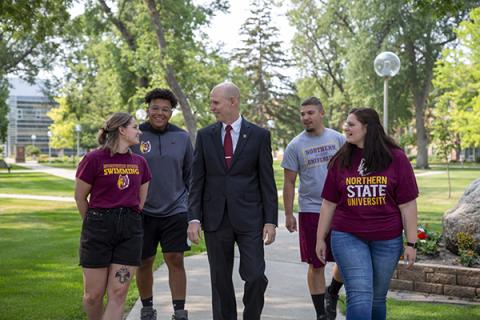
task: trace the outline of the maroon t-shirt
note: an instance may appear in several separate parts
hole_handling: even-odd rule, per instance
[[[132,153],[121,154],[117,153],[111,156],[109,149],[98,149],[91,152],[87,153],[80,163],[76,173],[76,177],[92,186],[90,193],[89,208],[110,208],[127,207],[139,211],[140,198],[139,193],[141,185],[151,180],[151,174],[146,161],[143,157]]]
[[[332,230],[351,233],[365,240],[386,240],[400,236],[403,228],[399,205],[413,200],[418,197],[418,189],[412,167],[404,152],[399,149],[391,149],[393,159],[389,167],[381,172],[365,173],[363,169],[363,149],[356,148],[353,153],[351,169],[346,168],[338,170],[337,163],[328,171],[322,197],[327,200],[337,204],[331,225]]]

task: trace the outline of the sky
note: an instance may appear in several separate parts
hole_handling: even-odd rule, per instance
[[[243,46],[239,35],[240,27],[249,16],[249,0],[230,0],[230,8],[228,13],[220,13],[213,17],[209,27],[204,30],[208,35],[213,44],[223,44],[224,52],[231,53],[234,49]],[[279,29],[279,38],[282,42],[283,48],[285,52],[289,52],[291,40],[294,34],[294,28],[289,25],[286,15],[287,7],[283,5],[280,7],[274,7],[272,14],[273,17],[272,24]],[[74,1],[73,7],[69,11],[73,18],[82,13],[84,4],[82,0]],[[288,76],[295,77],[295,69],[289,69],[284,72]],[[49,73],[41,72],[39,77],[44,79],[52,77]],[[63,72],[62,67],[56,67],[53,71],[57,76]],[[192,0],[197,4],[207,4],[211,0]]]
[[[238,35],[241,26],[249,16],[249,5],[250,1],[246,0],[230,0],[230,8],[229,12],[225,14],[223,13],[217,15],[213,18],[210,26],[206,31],[213,43],[224,43],[225,49],[229,51],[236,48],[240,47],[242,44]],[[289,25],[286,15],[287,8],[283,5],[282,7],[274,7],[272,24],[279,29],[280,38],[287,49],[290,47],[290,43],[294,33],[294,28]],[[209,1],[203,0],[196,0],[195,3],[204,3]]]
[[[243,44],[239,35],[241,26],[250,15],[249,7],[250,1],[246,0],[230,0],[230,8],[228,13],[220,13],[213,17],[209,27],[205,31],[209,36],[213,44],[223,43],[224,52],[231,53],[235,48],[240,48]],[[286,15],[288,8],[284,4],[280,7],[273,7],[272,14],[272,25],[277,27],[279,31],[279,39],[282,43],[282,48],[284,52],[289,53],[291,48],[291,41],[295,33],[295,29],[289,25],[288,19]],[[293,67],[278,70],[283,74],[293,79],[297,78],[298,71]],[[195,3],[201,4],[210,1],[206,0],[194,0]]]

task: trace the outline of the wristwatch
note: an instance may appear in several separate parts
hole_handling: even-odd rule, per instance
[[[415,242],[416,243],[410,242],[406,242],[406,245],[415,249],[417,249],[417,243]]]

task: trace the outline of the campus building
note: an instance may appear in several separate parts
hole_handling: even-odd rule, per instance
[[[40,148],[41,152],[47,154],[49,138],[48,135],[48,128],[52,121],[47,115],[47,112],[57,104],[45,94],[42,87],[43,83],[40,81],[32,85],[21,79],[17,78],[9,78],[9,85],[10,83],[8,102],[9,107],[7,137],[5,151],[7,158],[15,154],[18,146],[24,146],[33,145]]]

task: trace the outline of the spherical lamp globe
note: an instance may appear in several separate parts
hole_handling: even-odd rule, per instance
[[[374,63],[374,69],[378,76],[385,77],[393,77],[399,72],[400,68],[400,60],[398,56],[392,52],[387,51],[381,53],[375,58]]]

